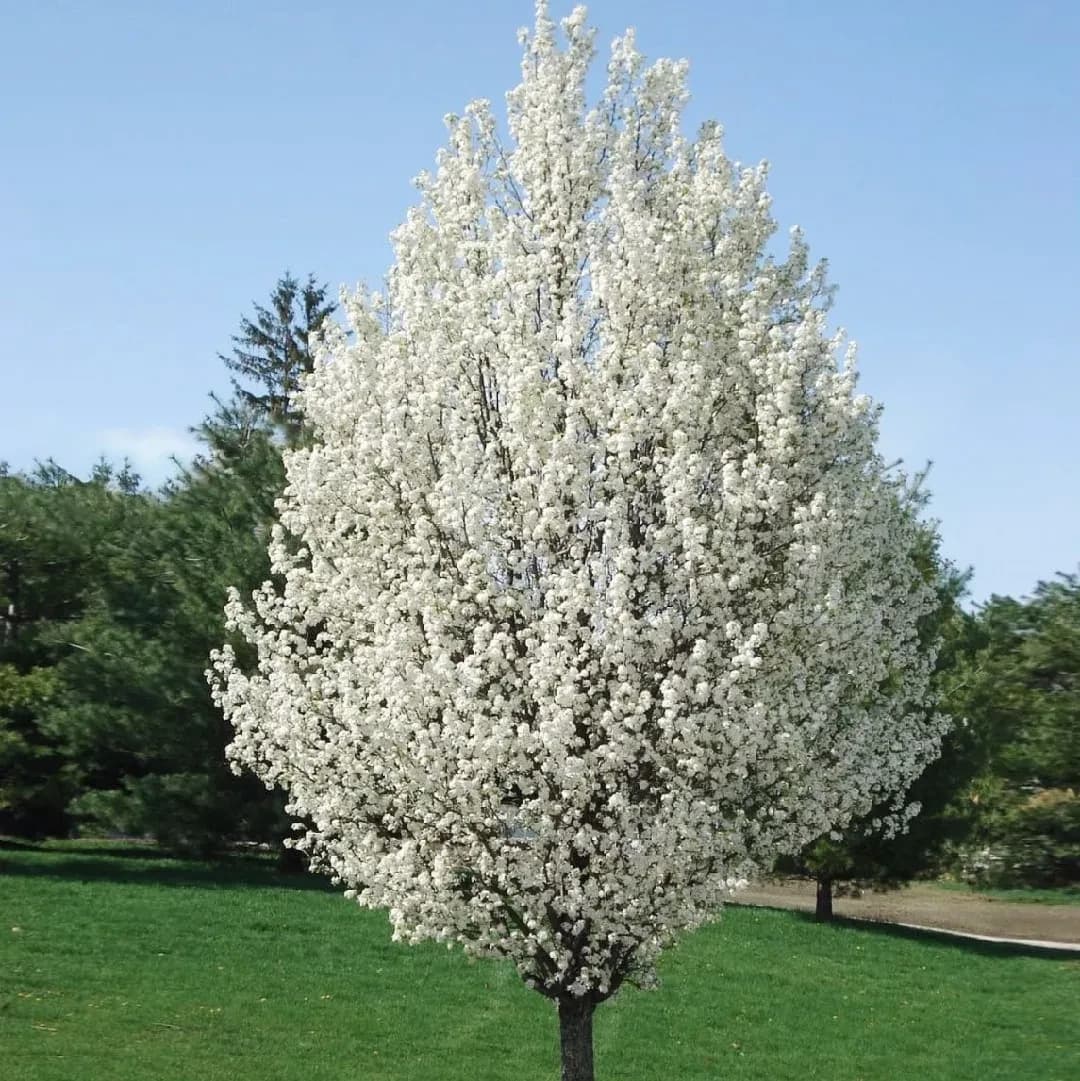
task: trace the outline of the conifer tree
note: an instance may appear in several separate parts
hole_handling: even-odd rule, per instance
[[[312,336],[335,310],[337,304],[327,300],[327,286],[318,284],[310,273],[303,284],[287,272],[277,283],[266,306],[256,303],[254,317],[243,316],[239,333],[234,335],[231,355],[221,354],[221,359],[234,374],[233,385],[238,399],[283,427],[289,440],[295,439],[300,421],[296,406],[296,398],[302,377],[313,369],[311,346]]]

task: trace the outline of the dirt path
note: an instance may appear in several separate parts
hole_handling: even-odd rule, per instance
[[[951,891],[929,885],[915,884],[897,891],[882,893],[866,892],[861,898],[839,897],[834,899],[835,915],[915,925],[997,938],[1080,945],[1080,906],[1007,902],[964,891]],[[813,912],[815,905],[814,884],[809,882],[784,880],[755,885],[733,897],[734,903],[762,905]]]

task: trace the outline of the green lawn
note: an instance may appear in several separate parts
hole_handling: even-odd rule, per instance
[[[954,892],[961,892],[990,899],[1015,903],[1061,905],[1080,905],[1080,887],[1034,888],[1007,888],[973,887],[965,883],[945,880],[934,883],[937,887]]]
[[[259,861],[237,861],[223,868],[154,857],[153,853],[56,847],[45,850],[0,848],[0,1076],[15,1081],[554,1081],[557,1076],[555,1013],[504,964],[467,961],[457,950],[393,945],[385,915],[361,911],[313,878],[283,879]],[[1080,960],[882,930],[819,926],[791,912],[731,908],[721,922],[690,937],[667,957],[659,992],[629,992],[601,1008],[597,1021],[598,1074],[602,1081],[729,1079],[855,1081],[1074,1080],[1080,1073]]]

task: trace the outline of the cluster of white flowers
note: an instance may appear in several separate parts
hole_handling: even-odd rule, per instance
[[[215,695],[235,729],[232,762],[289,791],[293,812],[314,824],[301,843],[366,905],[387,907],[399,938],[448,940],[513,959],[528,982],[553,997],[609,995],[628,975],[647,978],[663,942],[714,912],[735,881],[902,790],[937,752],[943,723],[927,709],[928,656],[915,632],[933,597],[913,560],[917,527],[910,492],[876,454],[876,407],[856,393],[852,359],[826,330],[824,281],[796,231],[783,262],[766,253],[774,231],[763,166],[741,170],[725,157],[716,125],[684,138],[685,65],[664,60],[647,67],[629,35],[614,43],[603,99],[590,110],[584,88],[594,44],[580,8],[562,23],[564,43],[541,3],[534,33],[524,36],[523,83],[508,95],[510,137],[504,146],[485,101],[448,120],[450,140],[433,173],[417,180],[423,200],[398,231],[387,295],[347,299],[351,332],[328,330],[302,403],[315,443],[288,455],[288,484],[271,550],[276,582],[227,606],[231,626],[254,648],[258,662],[243,666],[228,645],[213,657]]]

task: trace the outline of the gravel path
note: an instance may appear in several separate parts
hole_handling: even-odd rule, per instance
[[[923,884],[915,884],[896,891],[882,893],[866,892],[860,898],[834,897],[834,911],[837,916],[874,920],[966,934],[991,940],[1020,941],[1034,945],[1080,948],[1080,905],[1007,902],[960,890],[954,891]],[[814,912],[815,891],[813,882],[784,880],[755,885],[735,895],[732,902]]]

